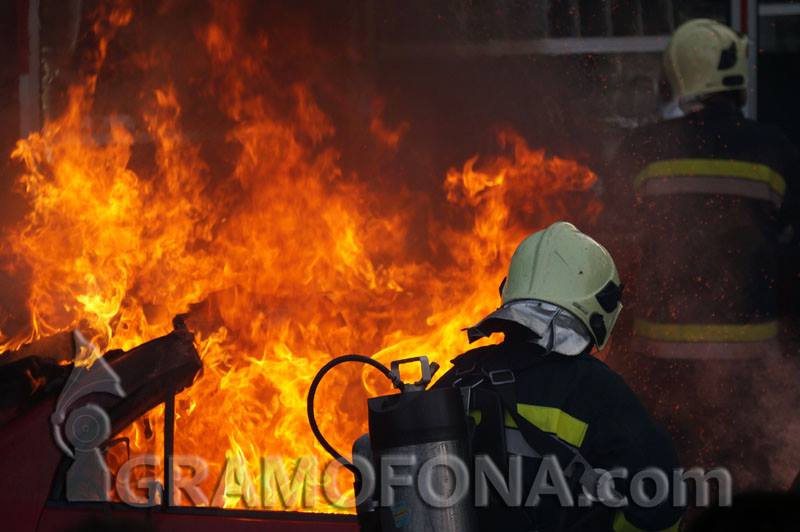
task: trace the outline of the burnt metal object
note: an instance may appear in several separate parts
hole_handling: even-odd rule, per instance
[[[121,380],[121,385],[126,397],[120,398],[103,394],[92,397],[91,400],[107,410],[112,423],[112,435],[134,421],[151,409],[191,385],[202,366],[199,356],[194,346],[194,337],[179,320],[175,322],[176,329],[167,335],[145,343],[129,351],[114,350],[106,353],[105,359]]]
[[[0,427],[26,412],[45,397],[54,395],[64,384],[71,370],[71,366],[65,366],[50,358],[45,358],[38,356],[28,356],[10,363],[0,366]]]
[[[4,367],[5,377],[14,381],[13,374],[41,365],[43,369],[37,370],[43,374],[52,370],[55,374],[45,378],[44,392],[25,398],[26,407],[5,424],[0,432],[0,468],[4,473],[0,478],[0,507],[7,510],[3,522],[13,530],[35,530],[49,497],[62,501],[65,474],[72,461],[56,444],[50,423],[51,417],[56,410],[56,395],[73,369],[71,365],[61,365],[29,357],[21,360],[17,368]],[[68,412],[91,403],[97,405],[107,413],[111,426],[111,434],[115,434],[160,403],[174,401],[174,394],[191,385],[201,368],[201,361],[195,348],[193,337],[180,320],[176,320],[173,332],[127,351],[115,350],[106,353],[104,359],[119,378],[125,397],[119,397],[105,393],[89,393],[69,406]]]

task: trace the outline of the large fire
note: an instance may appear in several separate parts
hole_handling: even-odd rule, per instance
[[[238,457],[258,484],[260,456],[284,456],[289,464],[305,454],[327,459],[309,430],[305,412],[306,392],[315,372],[334,355],[361,351],[383,361],[424,354],[448,368],[448,360],[469,346],[462,330],[498,304],[497,288],[513,248],[528,233],[561,218],[571,218],[570,208],[597,214],[600,206],[591,194],[570,194],[589,190],[597,177],[585,167],[529,147],[521,136],[506,128],[498,136],[501,156],[473,158],[446,173],[442,193],[376,184],[376,178],[344,169],[336,146],[337,126],[316,99],[311,84],[280,85],[271,77],[271,47],[267,34],[242,30],[243,13],[236,3],[215,3],[213,17],[193,30],[209,68],[196,94],[181,93],[173,79],[153,74],[140,89],[140,117],[156,155],[146,170],[131,166],[132,151],[137,141],[134,128],[110,111],[106,122],[92,120],[98,73],[114,35],[137,15],[125,4],[108,5],[98,14],[96,67],[70,90],[67,111],[18,144],[12,156],[25,166],[18,182],[31,208],[24,222],[3,236],[3,266],[29,280],[29,328],[0,336],[0,352],[57,332],[79,327],[104,348],[129,348],[170,331],[172,316],[186,312],[204,364],[203,374],[177,400],[176,453],[200,455],[211,464],[210,486],[228,457]],[[344,452],[366,427],[364,397],[379,390],[367,371],[354,368],[334,373],[317,396],[319,422],[333,444]],[[224,176],[212,171],[207,147],[187,133],[181,109],[193,98],[205,98],[227,117],[225,138],[236,154]],[[162,410],[154,411],[128,429],[132,451],[157,448]],[[366,128],[387,149],[396,149],[414,124],[385,125],[379,104]],[[136,52],[139,68],[156,70],[160,51],[155,48]],[[332,511],[320,498],[315,510]]]

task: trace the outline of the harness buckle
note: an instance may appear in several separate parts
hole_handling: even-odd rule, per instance
[[[488,376],[490,381],[493,385],[499,385],[510,384],[515,382],[515,376],[514,372],[508,369],[503,369],[499,370],[495,370],[488,372]]]
[[[466,415],[470,414],[469,413],[472,392],[472,390],[485,381],[484,377],[478,374],[468,374],[463,377],[458,377],[451,386],[458,387],[461,393]]]
[[[465,375],[471,373],[476,369],[476,365],[472,364],[471,366],[464,368],[465,367],[460,368],[456,368],[455,374],[460,376],[461,375]]]

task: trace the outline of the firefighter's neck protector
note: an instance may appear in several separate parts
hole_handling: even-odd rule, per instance
[[[546,302],[535,300],[516,300],[502,306],[475,325],[467,329],[468,338],[471,342],[496,332],[504,332],[504,322],[513,322],[525,327],[534,334],[529,341],[539,345],[547,351],[570,356],[578,355],[588,347],[592,340],[590,333],[581,321],[571,313],[557,306]]]
[[[557,222],[552,225],[527,237],[518,247],[512,257],[507,278],[502,290],[502,309],[512,302],[523,300],[534,300],[558,307],[562,312],[547,310],[544,306],[534,307],[538,316],[552,315],[551,323],[559,325],[559,330],[575,331],[575,327],[566,327],[569,319],[561,316],[572,316],[581,322],[599,349],[604,349],[621,309],[621,283],[613,259],[605,248],[568,222]],[[541,334],[544,340],[549,341],[548,335]],[[553,336],[554,344],[558,335]]]

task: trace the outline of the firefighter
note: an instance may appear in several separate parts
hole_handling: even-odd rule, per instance
[[[556,456],[571,487],[591,493],[598,481],[590,472],[620,470],[626,476],[613,481],[616,494],[627,495],[632,477],[647,468],[659,468],[669,480],[661,501],[649,508],[632,502],[617,508],[600,503],[581,508],[577,497],[572,501],[553,495],[543,496],[537,505],[512,506],[494,496],[486,509],[479,510],[481,530],[582,530],[601,531],[676,530],[683,510],[673,502],[671,481],[676,460],[669,435],[658,427],[622,378],[591,353],[606,346],[620,311],[622,286],[614,262],[606,249],[569,223],[559,222],[524,239],[511,259],[508,275],[501,286],[502,305],[467,331],[471,342],[498,332],[505,333],[503,342],[471,350],[453,359],[454,366],[436,385],[460,387],[475,428],[471,438],[474,454],[491,456],[493,462],[511,470],[510,457],[522,457],[523,486],[531,486],[541,471],[544,457]]]
[[[764,414],[758,407],[767,378],[766,365],[781,355],[776,292],[779,247],[792,239],[798,211],[795,192],[799,159],[796,150],[780,132],[745,118],[741,110],[746,101],[748,51],[747,39],[721,23],[708,19],[695,19],[680,26],[672,37],[662,59],[667,91],[684,116],[638,128],[623,142],[608,189],[608,212],[634,233],[640,258],[635,292],[632,359],[625,364],[642,388],[643,398],[674,435],[682,462],[690,466],[751,465],[741,480],[745,483],[759,474],[753,461],[756,442],[744,439],[748,434],[763,442],[775,439],[774,427],[757,427]],[[771,475],[764,463],[760,475]]]

